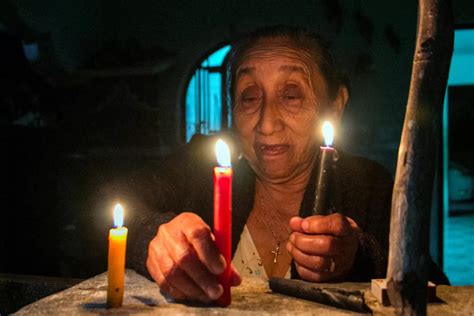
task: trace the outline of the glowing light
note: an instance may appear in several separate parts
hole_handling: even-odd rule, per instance
[[[329,121],[325,121],[322,128],[323,130],[323,135],[326,146],[332,146],[334,139],[334,131],[332,125]]]
[[[224,167],[230,167],[231,165],[230,151],[228,146],[227,145],[223,140],[219,139],[216,143],[215,150],[217,159],[219,166]]]
[[[118,202],[114,208],[114,226],[117,227],[121,227],[123,226],[124,212],[123,208],[120,204]]]

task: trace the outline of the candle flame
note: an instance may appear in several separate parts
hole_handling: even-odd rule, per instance
[[[223,140],[219,139],[218,139],[215,146],[215,150],[217,158],[218,164],[222,167],[230,167],[231,165],[231,160],[229,147],[227,145]]]
[[[114,226],[117,227],[122,227],[123,225],[124,212],[123,208],[120,203],[117,203],[114,208]]]
[[[332,146],[334,139],[334,131],[332,125],[329,121],[325,121],[322,128],[323,130],[323,135],[326,146]]]

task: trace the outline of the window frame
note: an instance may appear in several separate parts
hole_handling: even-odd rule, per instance
[[[230,128],[228,119],[229,111],[229,106],[227,100],[227,89],[226,68],[225,66],[228,60],[230,50],[225,56],[221,66],[215,66],[201,67],[202,63],[211,55],[226,46],[232,46],[232,42],[225,40],[213,46],[202,54],[195,61],[186,73],[184,83],[181,90],[180,115],[181,113],[180,126],[180,139],[182,143],[187,143],[187,123],[186,112],[187,92],[191,81],[198,69],[206,69],[210,72],[217,72],[221,74],[221,100],[222,104],[221,121],[221,132]]]

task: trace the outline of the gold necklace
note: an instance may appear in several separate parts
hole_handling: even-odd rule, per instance
[[[261,220],[265,226],[269,229],[276,244],[274,248],[271,251],[271,255],[272,253],[274,257],[273,260],[273,264],[275,264],[278,262],[278,258],[281,254],[280,249],[281,242],[282,242],[288,239],[288,235],[285,239],[282,239],[278,238],[271,225],[268,225],[267,221],[265,220]],[[258,194],[260,195],[260,200],[262,208],[264,215],[265,218],[269,218],[272,217],[275,223],[274,217],[267,214],[265,205],[262,194]],[[288,230],[288,234],[289,236],[289,232]]]

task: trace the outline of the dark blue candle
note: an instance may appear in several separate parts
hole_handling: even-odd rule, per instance
[[[325,121],[323,125],[323,133],[325,145],[320,147],[316,177],[315,198],[313,211],[313,215],[329,215],[332,211],[332,202],[333,180],[333,169],[335,168],[334,161],[335,149],[331,146],[333,145],[334,133],[333,128],[330,122]]]

